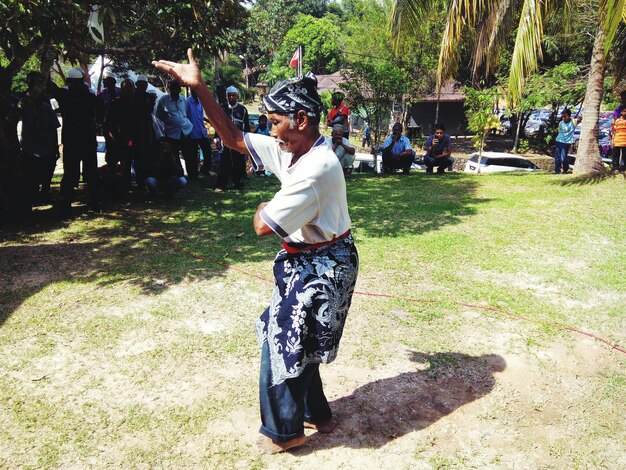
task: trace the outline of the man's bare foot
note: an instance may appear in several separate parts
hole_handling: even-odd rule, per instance
[[[303,445],[306,441],[306,437],[303,435],[284,442],[276,442],[266,436],[262,436],[258,439],[257,444],[259,448],[263,454],[276,454],[287,450],[293,448]]]
[[[322,433],[328,434],[333,432],[335,428],[335,425],[331,419],[323,422],[318,423],[314,423],[306,421],[304,421],[304,427],[310,429],[314,429]]]

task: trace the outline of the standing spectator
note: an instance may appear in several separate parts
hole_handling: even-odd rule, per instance
[[[435,126],[435,130],[434,134],[428,137],[425,144],[426,152],[424,157],[424,161],[426,168],[426,172],[432,174],[434,167],[438,167],[437,172],[439,174],[443,174],[447,168],[451,168],[455,160],[451,157],[452,149],[451,140],[449,135],[445,133],[445,125],[440,123]]]
[[[352,167],[354,162],[356,150],[354,146],[344,136],[344,129],[343,125],[337,124],[332,127],[331,137],[327,138],[326,142],[332,149],[336,156],[337,156],[342,167],[345,178],[349,178],[352,173]]]
[[[124,184],[126,189],[130,188],[133,163],[136,163],[135,158],[135,145],[137,140],[138,130],[140,122],[138,108],[135,99],[135,86],[131,79],[124,79],[121,84],[121,93],[112,103],[105,122],[111,136],[111,139],[116,147],[118,152],[118,159],[121,164],[121,172],[124,176]]]
[[[180,95],[181,89],[180,83],[175,80],[171,80],[168,86],[169,94],[162,96],[158,101],[155,114],[164,123],[164,135],[168,140],[170,144],[172,152],[176,157],[183,149],[187,138],[192,131],[193,125],[187,116],[187,109],[185,99]],[[188,175],[190,171],[188,167],[187,171]]]
[[[362,147],[366,147],[366,145],[371,147],[371,129],[368,122],[366,120],[364,124],[363,134],[363,138]]]
[[[350,110],[344,103],[344,99],[345,95],[341,92],[337,91],[332,94],[331,103],[332,107],[328,115],[328,119],[327,124],[329,128],[337,124],[340,124],[344,126],[344,137],[349,140],[350,124],[349,120]]]
[[[254,133],[263,135],[268,136],[270,135],[270,127],[268,123],[268,119],[266,115],[262,114],[259,118],[257,127]],[[259,169],[254,173],[258,176],[269,176],[272,174],[267,170],[263,169]]]
[[[202,152],[204,160],[210,164],[212,153],[207,131],[204,124],[204,112],[202,106],[195,92],[191,89],[191,96],[186,99],[186,110],[188,119],[191,121],[193,128],[184,148],[183,152],[188,175],[190,180],[195,180],[198,176],[199,164],[198,147]]]
[[[561,174],[561,167],[564,175],[569,172],[568,154],[569,150],[574,142],[574,134],[577,124],[582,121],[582,116],[579,116],[575,124],[571,119],[571,110],[565,108],[562,114],[562,119],[558,127],[558,134],[556,138],[555,154],[555,174]]]
[[[243,189],[243,182],[241,181],[246,175],[246,155],[228,147],[224,146],[221,152],[217,178],[216,191],[222,191],[227,189],[228,181],[231,177],[235,189]],[[237,88],[233,86],[229,86],[226,90],[227,103],[224,109],[227,115],[239,130],[246,133],[250,132],[250,128],[248,111],[242,104],[238,103],[238,92]]]
[[[617,171],[626,171],[626,107],[622,107],[620,111],[620,117],[614,120],[611,127],[611,133],[613,142],[612,157],[612,170]]]
[[[87,184],[89,195],[88,209],[97,212],[101,212],[101,201],[97,163],[96,116],[101,110],[100,102],[96,96],[90,92],[85,83],[82,69],[76,68],[70,70],[67,75],[67,88],[60,88],[50,81],[49,88],[51,95],[57,100],[63,121],[62,127],[63,161],[64,174],[61,183],[61,192],[60,213],[61,217],[66,218],[71,216],[71,205],[74,193],[74,188],[78,186],[80,175],[81,161],[84,178]]]
[[[410,141],[406,136],[402,135],[403,127],[402,123],[396,122],[392,128],[392,134],[385,139],[383,143],[383,155],[382,153],[383,168],[385,173],[391,173],[395,169],[402,169],[404,174],[408,174],[414,159],[414,153]]]
[[[141,185],[145,178],[145,174],[144,170],[153,153],[156,152],[156,137],[153,124],[153,112],[156,99],[156,94],[147,92],[148,82],[146,75],[140,74],[137,78],[135,85],[135,97],[136,115],[138,120],[136,130],[134,150],[136,178],[136,182]]]
[[[120,159],[119,151],[113,138],[111,130],[108,126],[110,122],[110,113],[115,99],[121,95],[121,88],[117,87],[116,82],[117,78],[115,74],[109,70],[105,70],[103,74],[103,89],[99,92],[98,97],[100,101],[99,112],[97,118],[99,124],[101,128],[100,131],[105,138],[106,146],[106,152],[105,159],[109,167],[115,167]]]
[[[22,126],[21,143],[23,154],[30,167],[31,189],[31,194],[41,202],[46,203],[51,201],[49,192],[59,150],[57,130],[60,126],[57,116],[51,106],[48,97],[42,92],[45,85],[45,79],[39,72],[28,72],[26,79],[28,88],[22,101]]]

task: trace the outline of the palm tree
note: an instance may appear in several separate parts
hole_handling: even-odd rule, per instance
[[[437,90],[457,72],[459,61],[459,46],[464,34],[469,31],[475,31],[476,37],[472,57],[472,71],[475,76],[483,66],[485,75],[489,74],[509,32],[514,25],[517,0],[449,0],[440,50],[437,74]],[[612,44],[619,25],[626,17],[625,0],[599,0],[596,35],[592,55],[587,89],[584,101],[585,117],[582,127],[575,173],[595,172],[602,168],[598,145],[598,120],[603,89],[607,52]],[[537,70],[542,57],[542,41],[544,37],[544,21],[551,12],[562,10],[562,18],[569,19],[575,0],[523,0],[518,25],[508,82],[508,98],[513,107],[521,98],[528,75]],[[415,23],[423,21],[438,4],[438,0],[395,0],[390,19],[391,33],[396,42],[401,35],[410,32]]]

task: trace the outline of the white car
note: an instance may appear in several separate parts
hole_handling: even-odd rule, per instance
[[[479,153],[475,153],[467,160],[464,170],[465,172],[474,173],[478,173],[480,168],[480,173],[492,173],[514,171],[535,171],[540,169],[536,165],[526,158],[518,155],[498,152],[483,152],[480,163],[478,161]]]

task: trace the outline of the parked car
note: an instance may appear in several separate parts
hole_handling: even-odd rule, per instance
[[[549,120],[552,115],[552,111],[547,109],[539,109],[531,112],[525,126],[524,131],[527,136],[532,136],[538,133],[541,128],[546,129]]]
[[[534,171],[539,169],[536,165],[526,158],[518,155],[498,152],[483,152],[481,158],[480,163],[478,162],[479,154],[475,152],[468,160],[463,171],[471,173],[478,173],[480,167],[480,173],[492,173],[514,171]]]

